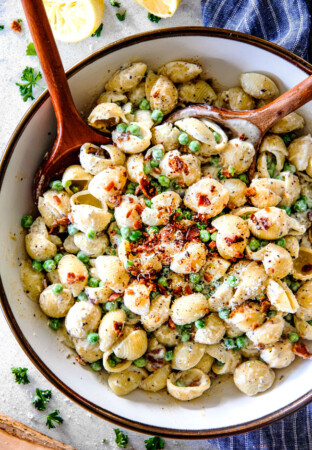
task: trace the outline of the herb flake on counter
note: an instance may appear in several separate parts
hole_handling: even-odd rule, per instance
[[[114,430],[116,437],[115,441],[118,447],[125,448],[128,442],[128,436],[122,432],[119,428],[114,429]]]
[[[25,385],[30,383],[30,382],[27,375],[28,368],[22,368],[20,367],[16,368],[12,367],[11,370],[12,374],[14,374],[16,383]]]
[[[36,56],[37,54],[35,47],[33,42],[30,42],[27,46],[26,51],[26,55],[32,56]]]
[[[63,423],[63,419],[60,415],[59,416],[60,412],[59,410],[55,410],[45,416],[46,418],[46,425],[49,429],[54,428],[55,428],[54,422],[58,424],[62,424]]]
[[[100,37],[103,27],[103,22],[91,36],[92,37]]]
[[[148,18],[151,22],[158,23],[161,19],[161,18],[151,13],[148,13]]]
[[[36,393],[32,401],[32,403],[35,407],[37,409],[41,411],[42,411],[46,409],[46,405],[50,400],[52,398],[52,394],[51,390],[42,390],[38,388],[36,388]]]
[[[21,80],[26,82],[24,83],[16,83],[17,86],[19,86],[19,90],[24,102],[26,102],[29,98],[34,101],[33,93],[33,89],[37,84],[38,86],[38,81],[42,79],[42,75],[40,71],[38,70],[35,74],[35,69],[27,66],[23,71],[22,73]]]
[[[3,30],[4,29],[4,25],[0,25],[0,30]]]
[[[111,6],[115,7],[120,8],[121,4],[121,3],[115,0],[110,0],[110,2]]]
[[[162,438],[158,437],[152,437],[144,441],[146,449],[147,450],[160,450],[164,449],[164,442]]]
[[[128,10],[124,10],[124,12],[122,14],[118,13],[116,13],[116,16],[119,21],[124,21],[126,17],[126,11]]]

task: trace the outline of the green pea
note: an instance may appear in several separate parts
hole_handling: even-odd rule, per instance
[[[284,212],[286,212],[288,216],[290,216],[292,211],[291,212],[291,208],[286,206],[281,206],[280,208],[284,210],[286,211]]]
[[[260,243],[260,245],[262,248],[269,244],[269,241],[265,240],[261,240]]]
[[[221,361],[217,361],[216,365],[219,367],[221,367],[225,365],[225,363]]]
[[[134,190],[131,190],[127,189],[125,193],[127,195],[134,195]]]
[[[191,282],[195,284],[199,282],[200,280],[200,275],[197,273],[193,273],[189,275],[189,278]]]
[[[145,198],[144,201],[146,206],[150,208],[152,206],[152,202],[149,198]]]
[[[221,135],[215,131],[213,133],[216,143],[219,144],[221,141]]]
[[[190,340],[191,336],[189,331],[185,330],[183,330],[181,334],[180,338],[182,342],[186,342]]]
[[[288,133],[281,136],[286,146],[290,146],[289,145],[292,141],[292,140],[296,138],[296,137],[295,133],[289,133],[288,135]]]
[[[63,190],[63,186],[61,181],[59,180],[55,180],[54,182],[53,180],[50,184],[51,189],[58,191],[62,191]]]
[[[92,332],[90,332],[87,336],[87,340],[90,344],[94,344],[98,342],[99,341],[99,337],[98,333]]]
[[[118,358],[115,354],[112,354],[108,360],[108,365],[109,363],[110,367],[114,367],[122,362],[122,359]]]
[[[117,131],[121,132],[125,132],[127,129],[127,124],[125,123],[119,123],[116,128],[117,130]]]
[[[202,292],[204,289],[204,285],[202,284],[195,284],[194,286],[194,290],[197,292]]]
[[[249,184],[249,179],[247,175],[247,174],[244,173],[240,175],[239,176],[238,178],[243,182],[246,184]]]
[[[154,160],[154,159],[150,161],[150,164],[151,168],[155,168],[159,166],[160,162],[159,160]]]
[[[209,241],[211,237],[210,233],[206,230],[200,230],[200,233],[199,233],[201,241],[203,242],[207,242]]]
[[[225,338],[223,342],[224,346],[227,350],[231,349],[235,349],[236,347],[236,343],[234,339],[232,338]]]
[[[25,229],[30,228],[34,221],[33,217],[30,215],[24,215],[21,220],[21,224]]]
[[[193,142],[192,140],[188,146],[191,151],[195,153],[198,153],[200,149],[201,146],[199,142],[195,140]]]
[[[96,231],[94,229],[90,228],[89,228],[86,233],[87,238],[90,239],[90,240],[95,238],[96,236]]]
[[[187,210],[183,212],[184,219],[187,220],[192,220],[193,218],[193,213],[190,211]]]
[[[236,347],[239,349],[247,347],[249,342],[248,338],[245,336],[241,336],[236,338]]]
[[[63,187],[66,188],[70,187],[72,183],[72,181],[71,180],[67,180],[67,182],[66,180],[64,184],[63,182]]]
[[[105,302],[105,307],[106,311],[113,311],[117,309],[118,309],[118,302],[116,301],[110,301],[106,303]]]
[[[249,242],[249,246],[251,250],[251,251],[255,252],[256,251],[260,248],[260,243],[256,238],[252,238]]]
[[[187,134],[188,133],[183,132],[181,133],[180,134],[178,138],[179,143],[182,145],[188,145],[189,143],[189,138]]]
[[[228,309],[224,308],[225,309],[221,309],[218,313],[219,317],[224,320],[229,318],[230,312]]]
[[[58,264],[63,257],[64,255],[61,253],[57,253],[54,258],[55,263]]]
[[[276,178],[274,179],[284,181],[284,177],[282,175],[278,175],[274,177]]]
[[[50,272],[56,269],[56,264],[53,259],[49,259],[45,261],[44,261],[43,265],[43,269],[47,272]]]
[[[138,136],[136,135],[140,134],[140,126],[136,124],[132,124],[130,125],[126,128],[126,132],[128,132],[133,135]]]
[[[159,160],[163,159],[164,155],[163,149],[155,147],[157,148],[154,148],[152,152],[152,156],[154,160]]]
[[[74,194],[78,192],[79,192],[79,187],[77,186],[71,186],[71,190]]]
[[[77,296],[78,301],[88,301],[88,297],[86,293],[85,292],[81,292],[78,296],[78,298]]]
[[[161,110],[154,110],[151,115],[151,117],[154,122],[159,123],[162,121],[164,116]]]
[[[285,162],[283,169],[283,171],[288,171],[292,173],[295,173],[296,171],[296,167],[293,165],[287,162]]]
[[[230,275],[227,279],[227,284],[231,287],[235,288],[236,287],[239,285],[239,280],[237,279],[235,275]]]
[[[164,287],[168,287],[167,280],[165,277],[161,277],[158,279],[158,283]]]
[[[131,231],[130,228],[126,227],[122,227],[120,230],[121,235],[123,239],[127,239],[130,235]]]
[[[217,237],[217,232],[215,232],[211,234],[211,239],[212,241],[216,241]]]
[[[54,319],[50,319],[49,323],[49,327],[55,331],[56,331],[62,326],[62,322],[61,320],[57,318],[52,318]]]
[[[277,312],[276,310],[270,310],[267,312],[267,316],[270,318],[272,318],[276,316]]]
[[[288,313],[284,318],[288,323],[292,322],[293,318],[293,315],[290,313]]]
[[[153,291],[150,293],[150,297],[151,299],[155,299],[159,294],[159,292],[157,291]]]
[[[195,324],[196,328],[201,329],[205,327],[206,325],[206,323],[204,319],[200,319],[196,321],[195,320]]]
[[[129,238],[130,240],[136,242],[134,241],[138,241],[141,237],[142,236],[142,232],[138,230],[136,230],[131,232]]]
[[[77,257],[81,262],[86,263],[88,263],[90,259],[89,256],[87,256],[84,252],[80,251],[77,253]]]
[[[142,110],[148,110],[150,109],[150,105],[149,101],[145,98],[143,99],[142,100],[139,105],[139,108]]]
[[[295,281],[291,283],[291,289],[294,293],[295,292],[300,288],[300,282],[296,281]]]
[[[61,284],[57,284],[52,288],[52,292],[57,295],[58,294],[62,293],[63,289],[63,286]]]
[[[286,243],[286,242],[285,238],[281,238],[276,241],[277,245],[282,246],[280,247],[285,247]]]
[[[115,249],[111,247],[107,247],[106,251],[105,252],[106,255],[116,256],[117,254],[117,253],[116,249]]]
[[[311,327],[312,325],[312,320],[308,320],[307,322]]]
[[[165,356],[164,360],[165,358],[165,361],[169,362],[170,361],[173,359],[173,352],[174,351],[170,350],[166,352]]]
[[[129,267],[133,267],[134,265],[134,263],[132,261],[128,260],[127,261],[126,266]]]
[[[159,228],[156,226],[151,226],[147,228],[147,232],[150,234],[153,233],[155,234],[159,232]]]
[[[209,161],[212,166],[215,167],[220,167],[220,160],[219,156],[211,156],[210,161]]]
[[[181,380],[177,380],[175,384],[176,384],[176,386],[180,387],[184,387],[187,385]]]
[[[101,371],[103,367],[102,362],[102,360],[98,360],[90,364],[92,370],[96,372],[97,372]]]
[[[179,207],[177,210],[176,208],[175,216],[177,217],[175,217],[177,221],[181,221],[183,218],[183,213],[181,209]]]
[[[306,211],[307,209],[307,205],[305,200],[303,199],[299,199],[301,200],[297,200],[293,206],[294,211],[297,212],[301,213]]]
[[[88,286],[90,287],[94,287],[94,288],[99,286],[99,280],[95,278],[91,277],[90,277],[88,281]]]
[[[32,265],[32,267],[34,271],[39,273],[40,272],[43,270],[42,263],[36,260],[33,260]]]
[[[229,166],[228,170],[231,176],[233,177],[235,174],[235,170],[233,166]]]
[[[149,161],[148,161],[144,163],[143,166],[143,171],[145,175],[149,175],[151,171],[151,165]]]
[[[159,184],[164,187],[169,187],[170,185],[170,180],[167,176],[163,175],[160,175],[158,179]]]
[[[79,231],[74,225],[70,224],[71,225],[68,225],[67,231],[69,235],[73,235],[72,236],[78,233]]]
[[[140,368],[145,367],[146,363],[146,358],[142,357],[139,358],[133,361],[133,363],[135,366]]]
[[[299,341],[299,335],[297,333],[291,332],[293,333],[289,333],[288,336],[289,340],[294,343]]]

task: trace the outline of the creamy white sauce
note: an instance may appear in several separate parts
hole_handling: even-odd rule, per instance
[[[245,135],[248,141],[255,145],[257,144],[260,138],[260,131],[258,127],[250,122],[246,120],[242,119],[232,119],[224,121],[228,126],[232,130],[239,136],[243,134]]]

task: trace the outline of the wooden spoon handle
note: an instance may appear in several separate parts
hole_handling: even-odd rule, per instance
[[[78,119],[79,123],[82,121],[76,109],[67,81],[64,69],[61,60],[52,32],[46,13],[42,0],[21,0],[26,17],[33,40],[41,66],[52,100],[56,116],[59,132],[61,133],[64,127],[66,127],[66,123],[74,121]]]
[[[254,110],[254,114],[250,117],[252,122],[259,127],[262,132],[266,132],[279,120],[303,105],[312,100],[312,74],[310,76],[269,104],[259,109]]]

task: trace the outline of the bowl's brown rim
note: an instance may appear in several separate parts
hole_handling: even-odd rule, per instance
[[[166,438],[187,439],[209,439],[230,436],[251,431],[263,427],[283,418],[308,404],[312,399],[312,390],[288,405],[272,413],[255,420],[232,426],[203,430],[182,430],[152,426],[119,416],[98,406],[76,393],[59,379],[45,364],[38,356],[27,340],[14,317],[0,277],[0,296],[1,306],[8,324],[20,346],[40,372],[58,389],[72,400],[84,408],[100,417],[120,426],[130,429],[137,432],[161,436]],[[66,72],[68,79],[72,76],[96,60],[122,48],[146,41],[170,37],[189,36],[200,36],[215,37],[239,41],[262,48],[281,57],[303,70],[308,74],[312,74],[312,65],[289,51],[277,45],[256,37],[235,31],[224,29],[200,27],[176,27],[147,32],[131,36],[115,42],[99,50],[85,58]],[[0,189],[2,185],[8,164],[18,141],[32,117],[49,97],[49,93],[45,91],[34,103],[25,114],[11,136],[0,163]]]

